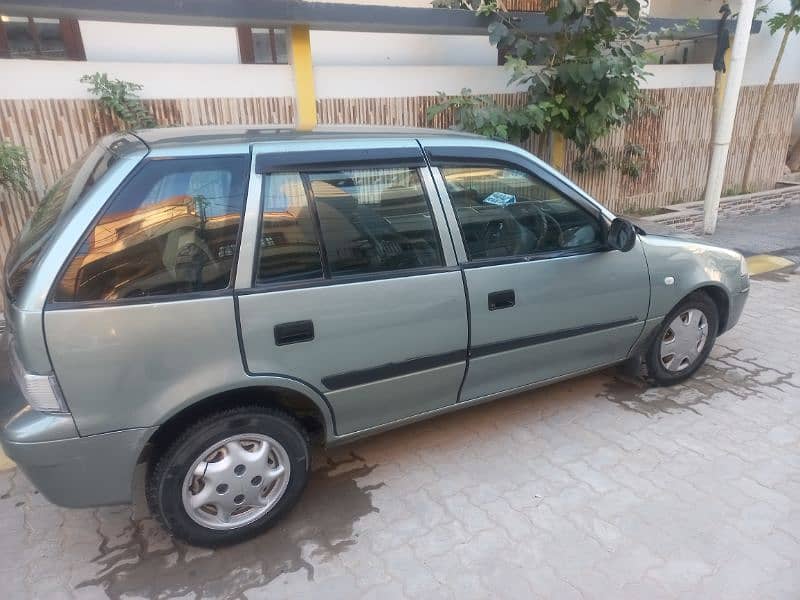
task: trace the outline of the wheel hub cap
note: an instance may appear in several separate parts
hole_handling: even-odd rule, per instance
[[[665,331],[661,341],[660,356],[662,364],[669,372],[677,372],[688,368],[695,363],[705,346],[708,335],[708,322],[704,313],[697,309],[689,309],[676,316]]]
[[[271,510],[284,494],[290,480],[290,462],[286,451],[275,439],[259,434],[242,434],[227,438],[208,448],[192,465],[184,479],[182,491],[183,506],[189,516],[200,525],[213,529],[233,529],[247,525],[255,521]]]

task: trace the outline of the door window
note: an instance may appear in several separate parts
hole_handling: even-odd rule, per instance
[[[297,173],[276,173],[264,177],[264,183],[262,193],[262,221],[257,272],[257,282],[262,283],[270,282],[274,283],[319,278],[323,276],[320,248],[310,207],[301,176]]]
[[[54,295],[56,301],[114,300],[223,289],[229,286],[241,219],[248,160],[247,155],[226,157],[188,158],[149,161],[116,195],[92,228],[63,274]]]
[[[317,210],[329,268],[332,277],[388,271],[439,266],[443,265],[443,259],[431,211],[417,170],[408,168],[391,168],[309,173],[307,177]]]
[[[527,173],[516,169],[496,166],[476,167],[443,167],[441,171],[462,233],[468,260],[476,260],[530,255],[541,253],[590,251],[600,247],[602,236],[598,219],[548,185]]]
[[[263,217],[257,281],[261,283],[356,275],[440,266],[444,264],[441,248],[432,213],[417,170],[409,168],[391,168],[272,174],[265,177],[263,200]]]

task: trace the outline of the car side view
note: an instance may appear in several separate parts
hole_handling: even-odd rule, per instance
[[[246,539],[273,525],[298,499],[308,479],[311,444],[330,445],[620,363],[640,370],[656,385],[684,382],[703,364],[717,338],[740,319],[750,284],[741,254],[695,241],[652,235],[615,216],[542,161],[517,147],[475,136],[435,130],[332,128],[303,133],[279,128],[208,127],[155,129],[105,137],[80,159],[46,195],[7,256],[4,285],[8,352],[16,389],[0,398],[3,448],[48,499],[61,506],[80,507],[131,502],[137,465],[146,462],[145,489],[150,509],[174,536],[195,545],[218,546]]]

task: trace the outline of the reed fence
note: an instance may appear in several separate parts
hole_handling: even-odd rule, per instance
[[[626,177],[617,168],[578,174],[569,166],[577,155],[576,147],[568,146],[566,174],[608,207],[619,212],[644,212],[671,204],[695,200],[703,196],[711,134],[711,88],[672,88],[647,90],[648,101],[658,108],[655,114],[643,114],[601,141],[600,147],[613,156],[620,156],[628,144],[637,144],[646,150],[639,178]],[[99,137],[115,130],[120,125],[104,114],[97,102],[90,100],[0,100],[0,138],[25,147],[30,156],[34,192],[23,195],[0,191],[0,265],[10,244],[46,188]],[[211,98],[147,100],[146,104],[161,125],[252,124],[284,124],[294,122],[294,99],[289,97],[266,98]],[[441,115],[429,123],[425,111],[438,100],[435,96],[420,97],[319,99],[317,105],[320,124],[359,124],[448,127],[453,124],[451,115]],[[782,175],[799,84],[776,85],[758,141],[755,160],[755,187],[759,190],[770,189]],[[747,87],[742,89],[724,187],[731,192],[740,185],[748,144],[754,124],[756,107],[762,87]],[[545,159],[549,158],[545,136],[538,136],[525,142],[526,147]],[[521,94],[499,94],[496,98],[509,106],[525,100]]]

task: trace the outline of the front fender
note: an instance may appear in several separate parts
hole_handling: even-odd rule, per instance
[[[663,317],[682,299],[697,289],[711,287],[719,290],[728,300],[746,290],[746,277],[740,276],[741,255],[735,251],[713,246],[699,242],[675,239],[667,237],[647,235],[641,237],[649,268],[652,292],[648,319]]]

